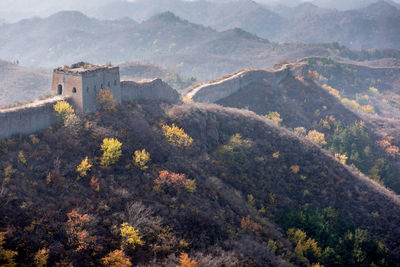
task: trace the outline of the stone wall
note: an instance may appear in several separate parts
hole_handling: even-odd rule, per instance
[[[214,82],[204,84],[196,87],[191,90],[186,96],[192,98],[195,102],[214,103],[221,99],[225,98],[231,95],[237,91],[251,83],[255,80],[264,79],[272,84],[276,85],[280,83],[283,79],[289,75],[290,71],[288,68],[277,71],[253,70],[240,72],[230,77]]]
[[[180,100],[180,94],[166,83],[159,79],[146,82],[120,81],[119,72],[118,67],[105,72],[95,72],[72,75],[64,75],[61,73],[54,73],[53,90],[57,93],[58,86],[61,85],[63,90],[63,94],[48,99],[12,108],[0,110],[0,139],[8,138],[15,134],[30,134],[44,129],[56,122],[53,107],[57,101],[66,100],[72,104],[78,113],[83,113],[97,110],[96,96],[101,87],[111,89],[118,105],[123,101],[136,100],[158,100],[177,104]],[[76,89],[75,93],[71,91]]]
[[[41,101],[40,101],[13,108],[0,110],[0,139],[8,138],[15,134],[28,134],[42,130],[52,125],[56,120],[53,109],[54,104],[58,101],[64,100],[66,98],[59,96]]]
[[[172,103],[176,103],[180,101],[180,96],[178,92],[171,87],[160,79],[156,79],[151,81],[145,82],[123,81],[121,83],[121,95],[123,101],[136,100],[157,100],[164,101]]]

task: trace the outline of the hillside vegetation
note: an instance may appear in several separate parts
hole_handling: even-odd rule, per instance
[[[314,144],[294,135],[252,112],[198,104],[174,106],[153,102],[142,102],[121,106],[116,110],[101,111],[91,114],[74,124],[62,123],[37,134],[28,136],[16,136],[0,143],[1,194],[0,217],[2,263],[44,262],[53,265],[96,266],[100,264],[108,267],[113,262],[123,262],[124,266],[174,266],[187,261],[204,266],[287,266],[288,262],[302,266],[320,263],[326,266],[373,265],[390,266],[399,254],[400,201],[396,195],[364,177],[357,175]],[[66,119],[72,111],[60,105],[59,111]],[[300,212],[319,219],[310,221],[298,216]],[[313,222],[329,224],[331,228],[323,229]],[[345,250],[336,244],[346,244]]]
[[[342,96],[355,100],[364,105],[368,104],[374,107],[375,111],[380,115],[387,118],[392,118],[399,119],[400,117],[398,110],[400,106],[400,98],[399,94],[400,90],[400,68],[396,66],[388,67],[389,66],[380,67],[382,66],[375,67],[356,64],[343,63],[324,58],[311,58],[303,60],[309,65],[311,70],[319,73],[318,82],[322,85],[326,84],[339,91]]]
[[[255,70],[245,71],[224,80],[198,86],[185,93],[195,101],[204,102],[213,102],[228,107],[232,107],[250,110],[290,129],[298,135],[311,139],[338,157],[343,157],[343,162],[354,166],[374,180],[389,187],[395,191],[400,193],[400,181],[398,177],[400,170],[397,161],[400,155],[398,134],[399,124],[394,121],[386,121],[373,115],[376,109],[367,102],[358,102],[352,98],[346,98],[346,95],[335,89],[326,85],[320,86],[317,82],[322,75],[315,71],[311,71],[308,65],[303,63],[284,65],[282,69],[270,71],[262,70]],[[369,95],[376,94],[370,91]]]

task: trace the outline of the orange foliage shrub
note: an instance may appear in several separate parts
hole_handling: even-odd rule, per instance
[[[391,144],[391,139],[392,141],[393,137],[389,136],[382,140],[376,142],[378,146],[384,150],[389,155],[394,158],[400,155],[400,151],[399,147],[396,146]]]
[[[159,187],[163,185],[172,186],[185,187],[189,192],[193,192],[195,189],[195,180],[191,180],[186,178],[185,174],[181,174],[170,172],[164,170],[159,172],[159,175],[154,181],[157,187]]]
[[[79,214],[76,210],[72,210],[71,212],[67,214],[68,219],[67,223],[67,227],[66,231],[68,235],[68,241],[71,245],[75,246],[77,251],[87,249],[90,244],[94,242],[94,238],[89,235],[88,230],[84,229],[90,218],[88,214],[82,214],[84,215]]]
[[[93,190],[98,192],[100,190],[99,179],[94,176],[93,176],[90,181],[90,185],[92,189]]]
[[[176,266],[179,267],[193,267],[197,266],[197,262],[189,257],[187,253],[182,253],[180,256],[179,265]]]
[[[102,262],[103,266],[110,267],[128,267],[132,266],[132,264],[128,257],[127,257],[123,251],[124,250],[117,250],[110,252],[106,257],[102,258]]]

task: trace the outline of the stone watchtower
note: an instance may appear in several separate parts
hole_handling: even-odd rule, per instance
[[[121,104],[121,93],[119,67],[115,67],[108,65],[94,65],[82,62],[68,66],[60,67],[54,70],[53,75],[52,90],[55,94],[71,98],[70,99],[77,113],[82,113],[91,112],[98,109],[98,105],[96,101],[98,92],[103,89],[111,89],[117,104]]]

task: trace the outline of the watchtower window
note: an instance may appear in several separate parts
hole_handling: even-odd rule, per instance
[[[57,93],[58,95],[62,95],[62,85],[58,85]]]
[[[89,92],[89,86],[86,88],[87,92]]]
[[[108,86],[110,89],[110,85],[111,87],[109,80],[108,82]]]
[[[97,90],[97,86],[95,84],[94,89],[95,93]]]
[[[116,86],[117,82],[118,81],[114,80],[114,86]]]
[[[78,90],[74,87],[72,90],[72,93],[76,93],[77,91]]]
[[[101,84],[101,89],[105,89],[103,87],[103,84]]]

